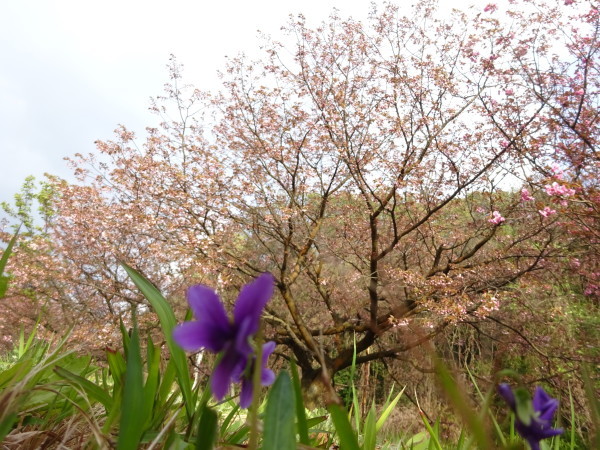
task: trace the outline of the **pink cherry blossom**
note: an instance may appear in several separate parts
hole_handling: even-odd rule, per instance
[[[563,196],[567,197],[575,195],[575,190],[569,188],[563,185],[560,185],[556,182],[554,182],[550,185],[546,185],[545,188],[547,194],[553,196]]]
[[[564,173],[564,172],[560,167],[558,164],[554,163],[551,167],[551,169],[553,173],[555,178],[559,179],[563,179]]]
[[[524,187],[521,191],[521,201],[525,202],[527,201],[531,201],[535,200],[533,196],[531,196],[529,191],[525,188]]]
[[[512,96],[514,93],[515,92],[511,89],[507,89],[506,88],[505,93],[508,96]]]
[[[539,214],[542,216],[547,218],[548,217],[554,214],[556,214],[556,210],[553,210],[547,206],[542,210],[538,210]]]
[[[488,220],[488,222],[498,225],[505,221],[506,219],[497,211],[493,211],[492,215],[494,216],[492,218]]]
[[[497,5],[493,3],[490,3],[486,5],[484,9],[484,12],[491,12],[491,13],[497,10]]]

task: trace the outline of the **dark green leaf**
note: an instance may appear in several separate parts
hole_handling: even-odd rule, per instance
[[[305,408],[303,402],[300,380],[297,367],[294,360],[292,360],[291,368],[293,384],[295,396],[296,416],[298,432],[301,444],[310,445],[310,442]]]
[[[290,378],[287,372],[281,372],[277,378],[269,393],[265,413],[263,439],[263,450],[294,450],[296,447],[295,430],[295,420],[294,422],[295,409],[294,392]]]
[[[191,385],[192,385],[185,352],[175,343],[172,336],[172,332],[177,323],[175,316],[170,306],[156,287],[145,278],[132,268],[122,262],[122,265],[132,280],[150,303],[159,318],[161,325],[171,356],[176,368],[177,378],[184,400],[186,411],[189,419],[193,416],[195,406],[194,404]]]
[[[129,350],[127,357],[127,367],[124,386],[119,435],[117,450],[133,450],[137,449],[143,433],[143,427],[145,420],[143,390],[143,379],[142,364],[137,327],[134,327],[130,341]]]
[[[100,387],[85,378],[75,374],[61,367],[57,366],[53,369],[59,376],[65,379],[77,384],[82,387],[87,394],[92,398],[102,403],[108,413],[112,404],[112,399],[110,395]]]
[[[204,407],[198,427],[198,434],[196,440],[196,450],[212,450],[217,440],[218,416],[214,410],[208,407]]]
[[[340,444],[340,450],[360,450],[356,437],[348,418],[347,411],[341,405],[331,404],[327,408],[331,415],[332,420],[336,430]]]

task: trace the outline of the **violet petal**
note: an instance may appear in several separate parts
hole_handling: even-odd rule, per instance
[[[247,317],[240,321],[242,322],[236,324],[237,328],[236,330],[235,343],[234,343],[236,351],[245,355],[253,353],[253,350],[251,346],[249,341],[250,337],[253,333],[251,331],[254,326],[252,317]]]
[[[226,395],[233,378],[234,373],[238,371],[240,366],[242,366],[242,371],[245,364],[245,358],[234,351],[225,352],[225,353],[212,374],[211,381],[211,389],[216,399],[221,401],[225,395]]]
[[[239,403],[241,408],[247,408],[251,405],[253,397],[253,386],[251,378],[245,378],[242,380],[241,389]]]
[[[196,351],[206,346],[206,341],[202,335],[203,331],[203,326],[197,320],[192,322],[186,322],[175,327],[173,331],[173,338],[176,343],[186,351]]]
[[[187,292],[187,296],[189,304],[197,320],[204,323],[210,323],[216,329],[224,333],[228,333],[231,328],[231,324],[224,307],[215,291],[203,285],[196,285],[189,288]]]
[[[508,384],[504,383],[501,383],[498,387],[498,392],[503,398],[513,411],[515,410],[516,406],[516,402],[514,394],[511,388]]]
[[[258,329],[260,317],[265,306],[272,296],[274,288],[274,277],[269,273],[263,273],[253,281],[243,286],[236,301],[234,308],[234,323],[239,324],[246,318],[251,318],[251,326],[247,333],[254,334]]]

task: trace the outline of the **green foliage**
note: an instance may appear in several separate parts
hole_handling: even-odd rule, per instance
[[[15,244],[17,240],[20,229],[20,227],[18,227],[15,233],[9,242],[6,248],[3,252],[0,258],[0,299],[3,298],[8,288],[10,277],[4,273],[10,255]]]
[[[148,405],[145,396],[145,387],[143,381],[143,377],[142,360],[140,352],[139,340],[137,327],[134,327],[132,334],[128,351],[124,390],[121,405],[121,415],[117,450],[123,450],[136,449],[139,445],[143,433],[147,415],[151,412],[151,409],[146,409]]]
[[[266,406],[264,421],[263,444],[263,450],[292,450],[296,448],[295,415],[296,410],[295,405],[295,395],[289,375],[285,371],[280,373],[270,390]]]
[[[34,176],[27,176],[20,191],[14,195],[14,204],[12,205],[7,202],[0,202],[0,208],[6,215],[25,227],[29,235],[45,232],[47,227],[56,213],[54,207],[57,197],[57,193],[50,183],[44,181],[37,183]],[[20,227],[20,225],[14,227]]]
[[[172,335],[173,329],[177,323],[175,316],[170,306],[159,291],[145,278],[132,268],[123,263],[122,265],[130,277],[152,306],[159,318],[163,334],[164,334],[171,357],[174,362],[177,378],[184,400],[185,407],[189,418],[193,418],[195,402],[191,387],[192,381],[189,372],[185,353],[174,341]]]
[[[91,365],[91,358],[87,356],[77,356],[73,352],[64,349],[68,334],[53,347],[49,343],[29,338],[26,345],[17,351],[18,358],[0,372],[0,441],[5,438],[18,423],[33,424],[40,429],[49,429],[67,419],[83,412],[89,411],[90,404],[77,386],[64,382],[60,371],[67,372],[76,378],[85,378],[98,369]],[[97,425],[91,415],[87,413],[86,417],[92,430],[97,431]]]
[[[205,407],[200,418],[196,442],[195,449],[198,450],[211,450],[214,446],[216,442],[218,434],[218,415],[212,408]]]

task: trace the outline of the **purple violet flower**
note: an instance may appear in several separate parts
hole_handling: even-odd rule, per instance
[[[189,288],[187,294],[188,301],[196,319],[179,325],[173,330],[173,337],[176,343],[187,351],[195,351],[204,348],[214,353],[220,353],[221,357],[211,377],[211,390],[217,400],[222,400],[227,393],[232,382],[242,382],[240,405],[246,408],[252,401],[252,370],[256,357],[250,339],[255,335],[259,328],[260,317],[265,306],[273,294],[274,277],[269,273],[264,273],[253,281],[243,286],[235,303],[233,313],[233,322],[228,316],[216,292],[204,285],[196,285]],[[275,347],[274,341],[263,344],[262,371],[261,381],[264,386],[271,384],[275,377],[273,372],[266,368],[267,359]]]
[[[558,407],[559,402],[546,393],[540,386],[536,387],[532,401],[527,390],[519,388],[514,392],[508,384],[503,383],[498,386],[498,392],[514,412],[516,417],[516,422],[515,426],[518,432],[529,444],[532,450],[540,450],[540,441],[563,433],[563,429],[559,428],[555,429],[552,428],[553,417],[555,412]]]
[[[256,358],[253,354],[252,360],[247,370],[242,377],[241,384],[240,400],[239,403],[242,408],[248,408],[252,402],[253,392],[253,380],[252,380]],[[272,341],[271,341],[264,344],[262,348],[261,386],[266,386],[271,385],[275,380],[275,376],[274,372],[266,367],[268,358],[275,348],[276,344]]]

